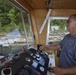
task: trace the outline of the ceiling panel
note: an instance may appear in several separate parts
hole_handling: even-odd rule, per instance
[[[46,8],[46,2],[45,4],[46,0],[25,0],[25,2],[27,2],[32,8],[37,9],[41,9],[39,8],[43,9]]]
[[[52,0],[51,3],[50,8],[57,9],[76,9],[76,0]]]
[[[76,9],[76,0],[16,0],[20,2],[18,3],[21,3],[23,6],[28,8],[29,10],[29,8],[34,9],[45,9],[49,8],[56,9]],[[50,1],[50,3],[49,4],[46,2]]]

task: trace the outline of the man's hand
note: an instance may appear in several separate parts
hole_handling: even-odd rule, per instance
[[[40,45],[39,50],[43,50],[44,48],[45,47],[41,46]]]
[[[53,67],[55,68],[51,68],[50,71],[51,72],[55,73],[57,75],[63,75],[63,71],[62,68],[58,67]]]

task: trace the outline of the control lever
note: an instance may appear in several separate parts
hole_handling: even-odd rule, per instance
[[[43,45],[39,44],[37,46],[37,50],[41,50],[38,48],[41,48],[39,47]]]

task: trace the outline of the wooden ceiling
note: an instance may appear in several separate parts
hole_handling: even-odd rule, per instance
[[[76,9],[76,0],[16,0],[23,5],[23,6],[28,8],[29,10],[29,8],[32,9],[45,9],[49,8],[56,9]]]

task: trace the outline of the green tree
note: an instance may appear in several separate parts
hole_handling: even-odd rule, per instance
[[[65,31],[66,20],[62,20],[58,19],[56,20],[51,20],[50,24],[50,28],[52,26],[59,26],[59,30],[61,31]]]
[[[21,15],[19,9],[13,6],[4,0],[0,0],[0,30],[1,28],[0,32],[4,32],[2,31],[7,32],[9,32],[13,29],[18,28],[20,31],[24,29],[23,28],[21,22]],[[28,18],[27,13],[24,13],[25,23],[25,24],[26,29],[29,33],[30,29],[27,18]]]

